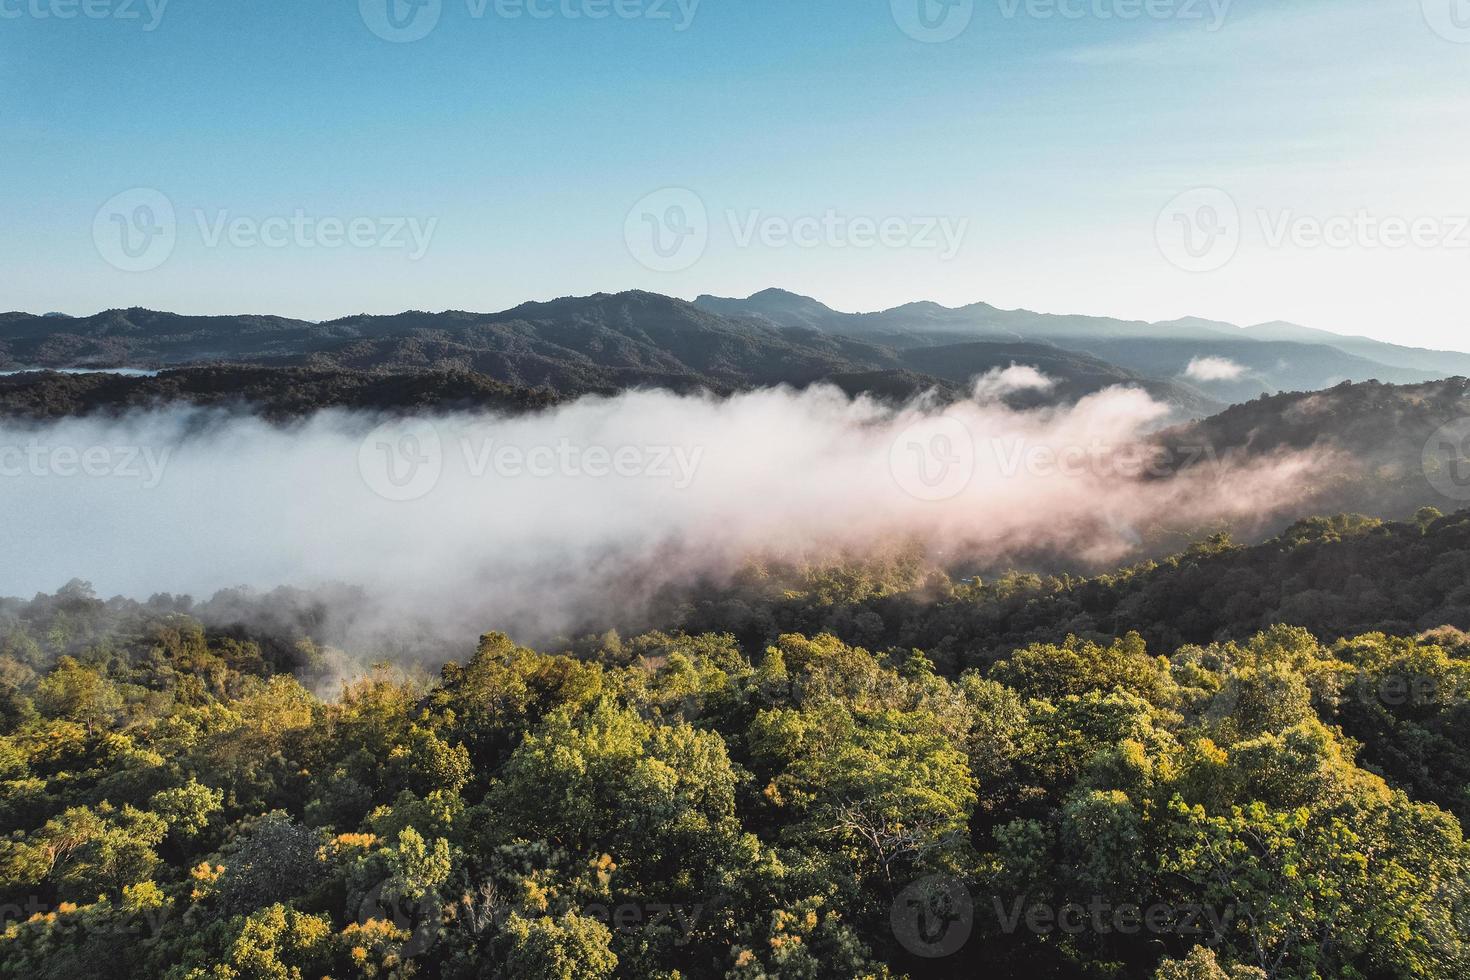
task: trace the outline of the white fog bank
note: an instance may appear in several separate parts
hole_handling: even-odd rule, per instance
[[[1309,492],[1321,460],[1307,454],[1197,465],[1178,477],[1149,476],[1139,441],[1167,412],[1137,389],[1111,389],[1064,408],[1013,412],[986,392],[1043,382],[1029,376],[982,383],[976,400],[940,409],[920,402],[897,411],[829,389],[759,391],[726,399],[647,392],[586,399],[531,416],[451,415],[400,423],[334,410],[283,429],[250,417],[184,409],[32,426],[0,422],[0,594],[27,597],[81,577],[102,595],[209,594],[218,589],[345,582],[366,588],[386,615],[407,608],[488,629],[513,621],[552,628],[604,611],[623,612],[660,585],[731,570],[752,554],[783,556],[909,540],[952,558],[1000,559],[1027,549],[1053,548],[1092,562],[1123,558],[1149,527],[1259,516],[1299,501]]]

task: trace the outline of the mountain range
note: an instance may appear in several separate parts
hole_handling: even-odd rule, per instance
[[[1193,318],[1157,323],[1001,309],[981,303],[954,309],[923,301],[876,313],[847,314],[795,293],[771,288],[742,299],[702,296],[692,302],[639,291],[527,303],[495,314],[454,311],[349,316],[321,323],[268,315],[192,316],[138,309],[112,310],[85,317],[0,313],[0,371],[35,368],[188,368],[229,366],[353,374],[475,373],[503,385],[563,398],[646,386],[725,393],[776,384],[803,386],[821,382],[886,398],[907,398],[929,389],[951,397],[963,394],[977,375],[1013,364],[1034,365],[1057,382],[1046,397],[1064,402],[1118,383],[1140,386],[1187,418],[1211,414],[1225,405],[1284,390],[1317,391],[1349,379],[1408,384],[1470,373],[1470,354],[1417,349],[1281,323],[1244,327]],[[216,387],[232,375],[215,372],[205,385]]]
[[[978,342],[1025,342],[1046,344],[1098,358],[1148,378],[1188,383],[1210,398],[1231,403],[1278,391],[1317,390],[1348,380],[1410,383],[1470,374],[1470,354],[1408,347],[1281,322],[1243,327],[1194,317],[1155,323],[1090,316],[1045,314],[1022,310],[1002,310],[982,302],[954,309],[930,302],[913,303],[876,313],[851,314],[838,312],[813,299],[777,289],[768,289],[741,300],[700,295],[694,305],[729,316],[749,318],[775,326],[843,335],[901,348],[948,344],[962,338]],[[1225,372],[1191,374],[1190,364],[1210,359],[1219,361]]]

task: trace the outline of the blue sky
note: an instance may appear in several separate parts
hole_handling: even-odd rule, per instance
[[[385,41],[384,0],[256,0],[0,0],[0,308],[83,313],[132,304],[188,312],[270,312],[314,318],[415,308],[499,309],[527,299],[640,287],[683,296],[748,293],[773,284],[808,293],[844,310],[875,309],[917,299],[1161,319],[1190,314],[1247,323],[1278,318],[1407,343],[1465,349],[1470,258],[1470,3],[1465,0],[953,0],[683,0],[426,0],[439,8],[394,7],[414,40]],[[697,232],[663,257],[637,239],[661,228]],[[920,2],[944,39],[916,39]],[[153,251],[118,253],[118,235],[130,241]]]

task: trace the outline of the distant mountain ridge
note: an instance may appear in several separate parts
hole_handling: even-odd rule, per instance
[[[1071,399],[1113,384],[1135,384],[1187,415],[1201,415],[1266,393],[1325,389],[1346,380],[1410,384],[1470,373],[1470,354],[1416,349],[1278,322],[1245,327],[1191,317],[1160,323],[1000,309],[984,302],[953,309],[925,300],[874,313],[843,313],[795,292],[769,288],[743,299],[702,296],[691,302],[640,290],[527,303],[496,313],[408,311],[391,315],[355,315],[317,322],[268,315],[190,316],[139,309],[111,310],[86,317],[0,313],[0,369],[236,365],[382,373],[473,372],[514,388],[541,389],[560,397],[651,387],[721,393],[779,384],[803,386],[826,380],[854,392],[906,398],[933,386],[949,396],[963,391],[975,375],[1016,362],[1035,365],[1057,380],[1056,399]]]
[[[1075,398],[1116,384],[1134,384],[1188,416],[1208,413],[1220,405],[1187,383],[1144,376],[1088,355],[1045,345],[996,342],[962,344],[937,360],[923,348],[897,347],[804,326],[786,326],[726,315],[659,294],[635,291],[524,304],[496,314],[412,311],[389,316],[357,315],[319,323],[269,316],[193,317],[143,310],[116,310],[62,321],[15,314],[0,316],[0,370],[19,367],[190,367],[210,364],[384,373],[473,372],[517,388],[541,389],[564,398],[644,387],[724,393],[782,384],[800,387],[826,381],[855,392],[907,399],[933,387],[948,395],[964,393],[974,376],[1019,362],[1040,365],[1057,381],[1056,398]]]
[[[747,317],[777,326],[804,326],[900,346],[952,343],[958,336],[973,340],[1000,339],[1047,343],[1100,358],[1155,379],[1186,379],[1210,396],[1230,403],[1281,390],[1318,390],[1349,380],[1407,384],[1470,374],[1470,354],[1415,348],[1280,322],[1244,327],[1192,317],[1156,323],[1077,315],[1042,314],[1024,310],[1002,310],[983,302],[954,309],[930,302],[912,303],[875,313],[841,313],[814,299],[778,289],[767,289],[742,300],[701,295],[694,304],[733,317]],[[1211,357],[1226,359],[1243,369],[1237,378],[1189,378],[1191,361]]]

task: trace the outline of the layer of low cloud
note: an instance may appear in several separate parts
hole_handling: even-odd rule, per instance
[[[1243,365],[1226,358],[1215,356],[1194,357],[1189,363],[1185,371],[1185,376],[1194,380],[1206,382],[1236,380],[1244,374],[1246,369]]]
[[[183,409],[28,426],[0,422],[0,471],[7,516],[0,524],[0,595],[30,596],[80,576],[104,595],[209,594],[222,588],[347,583],[365,589],[383,622],[426,616],[466,636],[495,627],[533,637],[627,614],[663,586],[732,572],[751,556],[791,557],[912,542],[948,559],[1003,560],[1045,548],[1089,563],[1122,559],[1163,514],[1180,526],[1260,517],[1304,498],[1323,460],[1294,454],[1195,467],[1178,476],[1151,476],[1129,461],[1168,410],[1137,389],[1108,389],[1068,407],[1016,411],[991,398],[942,407],[924,400],[896,409],[821,386],[804,391],[764,390],[722,399],[647,391],[580,400],[544,413],[512,417],[463,413],[399,422],[331,410],[284,429],[248,416]],[[1038,372],[1013,368],[994,378],[987,391],[1045,385]]]
[[[1013,364],[1006,368],[996,368],[976,378],[973,385],[973,397],[978,402],[988,402],[1022,391],[1050,391],[1055,385],[1055,381],[1033,366]]]

